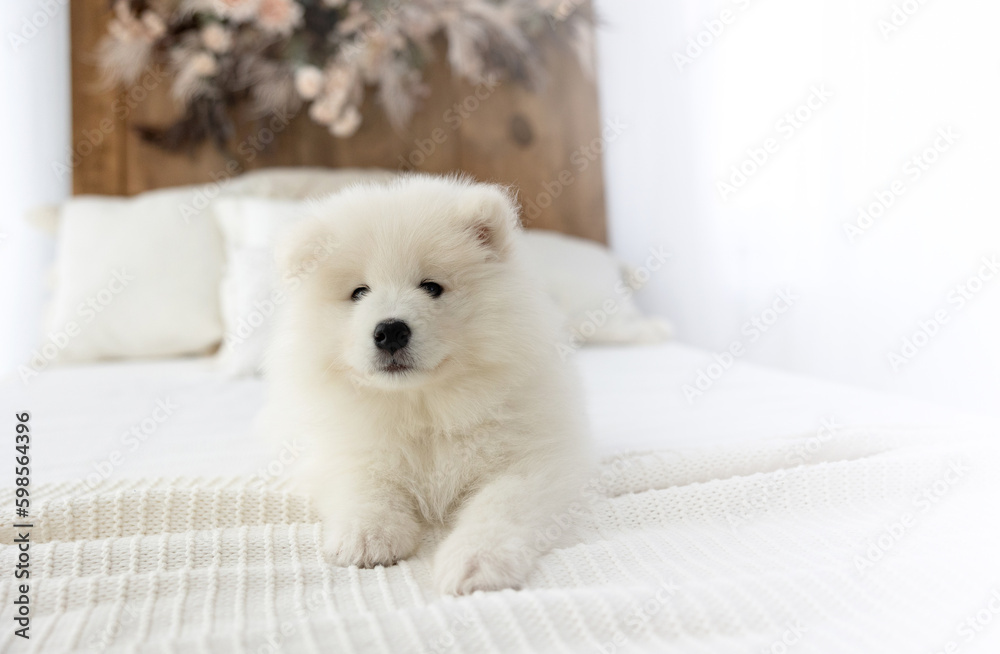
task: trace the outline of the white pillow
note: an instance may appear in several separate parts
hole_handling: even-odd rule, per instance
[[[45,340],[32,359],[31,367],[38,370],[52,360],[80,362],[123,357],[158,357],[205,353],[217,345],[223,333],[219,304],[219,288],[223,259],[221,237],[211,215],[182,216],[182,205],[191,201],[191,188],[150,192],[134,198],[83,196],[66,201],[61,207],[56,248],[54,299],[48,313]]]
[[[310,202],[245,197],[241,198],[221,198],[212,205],[224,237],[227,260],[221,290],[224,324],[223,343],[218,356],[221,370],[234,375],[258,374],[270,338],[274,312],[285,300],[273,259],[274,246],[285,230],[310,213]],[[666,321],[644,317],[631,299],[637,286],[622,274],[628,271],[606,248],[587,240],[541,230],[529,230],[524,235],[522,252],[526,263],[564,316],[571,346],[586,343],[646,343],[664,340],[671,335],[671,327]]]
[[[634,302],[632,297],[641,285],[637,275],[616,259],[608,249],[592,241],[547,230],[532,229],[526,232],[522,247],[525,264],[530,268],[565,317],[571,344],[596,343],[630,344],[659,342],[670,337],[673,331],[670,323],[661,319],[644,317]]]
[[[232,375],[252,375],[258,373],[270,338],[274,312],[285,300],[274,261],[274,245],[281,239],[282,233],[308,213],[310,202],[243,197],[245,198],[221,198],[214,203],[213,210],[224,238],[226,258],[221,287],[221,301],[224,329],[218,360],[222,370]]]

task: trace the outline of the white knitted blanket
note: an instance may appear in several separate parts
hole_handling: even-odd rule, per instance
[[[71,483],[32,490],[40,502],[31,535],[31,639],[14,637],[12,493],[2,494],[4,568],[0,591],[0,651],[314,652],[449,653],[512,652],[873,652],[997,652],[1000,639],[1000,457],[994,441],[915,431],[854,430],[724,449],[630,453],[604,461],[600,477],[579,499],[594,509],[572,544],[544,556],[525,589],[454,598],[438,596],[432,589],[427,555],[374,570],[332,567],[321,557],[321,529],[307,500],[279,484],[263,487],[239,480],[174,479],[115,482],[88,493]],[[564,517],[554,516],[550,537],[558,537]]]

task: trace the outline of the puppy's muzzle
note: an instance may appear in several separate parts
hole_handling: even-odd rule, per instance
[[[408,326],[405,322],[397,320],[386,320],[378,324],[375,329],[373,336],[376,347],[382,350],[387,351],[390,355],[404,348],[408,343],[410,338],[411,332]]]

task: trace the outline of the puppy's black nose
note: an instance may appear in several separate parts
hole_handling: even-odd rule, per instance
[[[374,333],[374,342],[378,348],[387,351],[392,354],[406,346],[408,342],[411,333],[408,325],[404,322],[397,320],[388,320],[380,323],[376,326]]]

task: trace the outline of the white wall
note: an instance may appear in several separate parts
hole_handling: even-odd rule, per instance
[[[0,88],[4,89],[0,110],[3,148],[0,158],[0,194],[4,207],[0,215],[0,305],[0,372],[10,369],[36,344],[38,326],[44,300],[37,292],[37,281],[46,275],[51,252],[51,240],[24,224],[23,215],[28,208],[62,199],[69,194],[71,181],[68,175],[61,179],[53,172],[52,162],[64,159],[70,139],[70,105],[68,0],[7,0],[0,7],[0,51]]]
[[[642,0],[626,3],[602,0],[597,3],[606,25],[598,35],[599,77],[603,116],[621,116],[630,127],[605,153],[613,248],[627,261],[640,262],[649,246],[665,244],[675,255],[639,298],[646,308],[676,322],[681,340],[719,352],[735,340],[746,346],[745,359],[1000,416],[1000,274],[961,302],[955,287],[980,271],[983,256],[1000,255],[1000,217],[996,191],[1000,177],[1000,87],[998,83],[1000,2],[979,0],[954,3],[905,0],[733,0],[722,2]],[[755,343],[740,326],[769,307],[778,290],[788,287],[798,298]],[[853,243],[844,230],[879,193],[888,201],[894,179],[904,191]],[[737,191],[723,194],[716,182],[730,178],[732,169],[766,144],[774,150]],[[947,322],[894,371],[888,354],[902,351],[904,341],[936,314]],[[797,130],[780,121],[820,85],[831,94]],[[958,135],[953,145],[942,139],[918,179],[908,159],[933,146],[939,129],[950,128]],[[700,32],[704,47],[680,67],[675,59]]]

